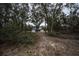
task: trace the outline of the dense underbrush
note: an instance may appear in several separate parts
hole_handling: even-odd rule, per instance
[[[18,28],[17,30],[10,28],[3,28],[1,29],[0,30],[0,44],[6,43],[13,44],[20,44],[18,43],[23,44],[31,44],[35,43],[35,40],[36,42],[38,35],[37,37],[36,33],[34,33],[26,31],[20,31]]]

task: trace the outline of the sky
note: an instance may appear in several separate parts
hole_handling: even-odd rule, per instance
[[[67,15],[69,15],[70,12],[69,9],[64,7],[62,11]]]

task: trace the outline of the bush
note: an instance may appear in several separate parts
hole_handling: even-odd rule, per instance
[[[18,36],[18,39],[16,41],[19,43],[21,43],[24,44],[22,43],[27,44],[32,44],[36,41],[37,37],[38,36],[34,33],[28,32],[24,33],[20,33]]]
[[[36,39],[37,35],[35,33],[27,32],[26,32],[22,30],[20,30],[20,28],[12,25],[11,27],[10,25],[1,29],[0,30],[0,43],[5,43],[5,42],[13,44],[20,44],[18,43],[25,44],[31,44],[36,41],[37,37]]]

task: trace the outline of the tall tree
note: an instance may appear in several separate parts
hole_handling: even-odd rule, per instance
[[[43,19],[42,11],[40,5],[41,4],[38,4],[34,3],[36,4],[31,4],[32,6],[32,11],[31,9],[32,17],[31,15],[32,19],[32,23],[35,25],[36,31],[38,31],[41,23],[42,23]]]

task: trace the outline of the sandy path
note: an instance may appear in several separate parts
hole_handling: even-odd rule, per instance
[[[76,40],[63,39],[54,37],[50,37],[46,35],[44,34],[46,33],[37,33],[38,36],[39,34],[40,39],[39,37],[38,43],[37,41],[35,45],[26,47],[25,45],[21,45],[18,47],[13,47],[6,49],[5,50],[3,54],[4,55],[34,55],[32,56],[37,55],[37,56],[40,55],[40,56],[47,55],[79,55],[79,40],[76,41]]]
[[[79,55],[79,40],[75,40],[65,39],[53,37],[48,37],[50,36],[45,35],[45,33],[38,33],[39,37],[40,35],[40,40],[38,44],[37,45],[39,49],[39,55]],[[77,43],[78,41],[78,45]]]

